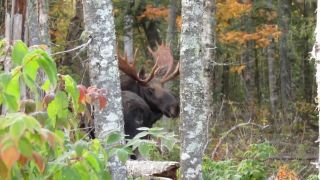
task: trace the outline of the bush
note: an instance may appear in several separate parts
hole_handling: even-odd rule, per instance
[[[268,171],[268,164],[264,162],[272,155],[276,153],[276,149],[268,143],[264,143],[260,144],[255,144],[251,145],[248,151],[243,154],[246,159],[239,162],[233,160],[229,160],[216,162],[208,158],[204,158],[203,169],[203,173],[204,179],[209,180],[220,180],[229,179],[250,180],[254,180],[267,179]]]

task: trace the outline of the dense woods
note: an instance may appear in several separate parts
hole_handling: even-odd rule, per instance
[[[320,14],[316,11],[320,4],[315,0],[265,0],[202,0],[196,1],[180,0],[0,0],[0,113],[0,179],[140,179],[239,179],[243,180],[260,179],[304,179],[311,180],[320,179],[319,160],[319,68]]]

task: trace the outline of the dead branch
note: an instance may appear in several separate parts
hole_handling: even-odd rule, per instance
[[[261,129],[264,129],[268,127],[270,125],[265,125],[265,126],[254,123],[251,122],[251,118],[249,121],[245,123],[241,123],[234,126],[225,133],[219,140],[214,150],[211,155],[212,160],[215,156],[218,149],[222,143],[223,141],[228,135],[229,134],[233,131],[239,128],[244,126],[251,125],[257,127]]]

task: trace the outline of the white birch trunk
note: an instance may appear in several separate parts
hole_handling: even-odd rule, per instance
[[[317,92],[317,98],[316,98],[318,105],[318,109],[317,107],[319,114],[318,113],[319,132],[318,142],[319,144],[319,152],[318,158],[317,167],[319,170],[318,179],[320,179],[320,164],[319,166],[320,158],[320,144],[319,142],[320,138],[320,14],[319,10],[320,4],[320,0],[318,0],[317,3],[317,18],[315,34],[316,36],[316,41],[313,48],[312,53],[311,53],[316,62],[315,64],[316,68],[316,74]]]
[[[108,90],[108,107],[100,113],[95,113],[95,131],[99,139],[104,139],[107,134],[112,131],[118,131],[122,134],[124,127],[121,100],[120,80],[119,76],[118,63],[116,56],[116,45],[114,20],[112,10],[112,0],[83,0],[85,26],[86,32],[90,33],[90,34],[93,39],[88,50],[88,57],[90,60],[90,77],[92,85],[95,85],[100,88],[104,88]],[[109,162],[110,171],[113,179],[118,180],[126,179],[126,167],[116,158],[112,158]]]
[[[214,15],[215,9],[215,0],[205,0],[204,7],[203,24],[204,26],[202,40],[203,43],[205,48],[204,51],[203,63],[204,69],[204,99],[206,115],[206,119],[205,127],[207,127],[207,131],[203,133],[207,136],[204,136],[204,141],[208,142],[208,136],[209,126],[210,122],[213,122],[213,91],[214,89],[213,84],[214,78],[215,48],[215,19]],[[205,148],[203,148],[203,153],[205,150]]]
[[[196,1],[182,0],[182,18],[183,22],[181,36],[181,45],[180,58],[181,56],[180,64],[181,62],[180,91],[181,107],[180,116],[182,121],[181,134],[182,147],[181,148],[181,180],[188,179],[202,179],[202,153],[205,143],[203,140],[204,133],[206,130],[205,123],[206,125],[206,118],[203,106],[204,97],[203,88],[203,53],[202,40],[201,38],[203,30],[203,22],[201,21],[204,11],[203,0]]]

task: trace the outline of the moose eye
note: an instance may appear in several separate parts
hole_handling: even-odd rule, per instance
[[[154,88],[147,88],[147,92],[149,95],[153,95],[154,93]]]

